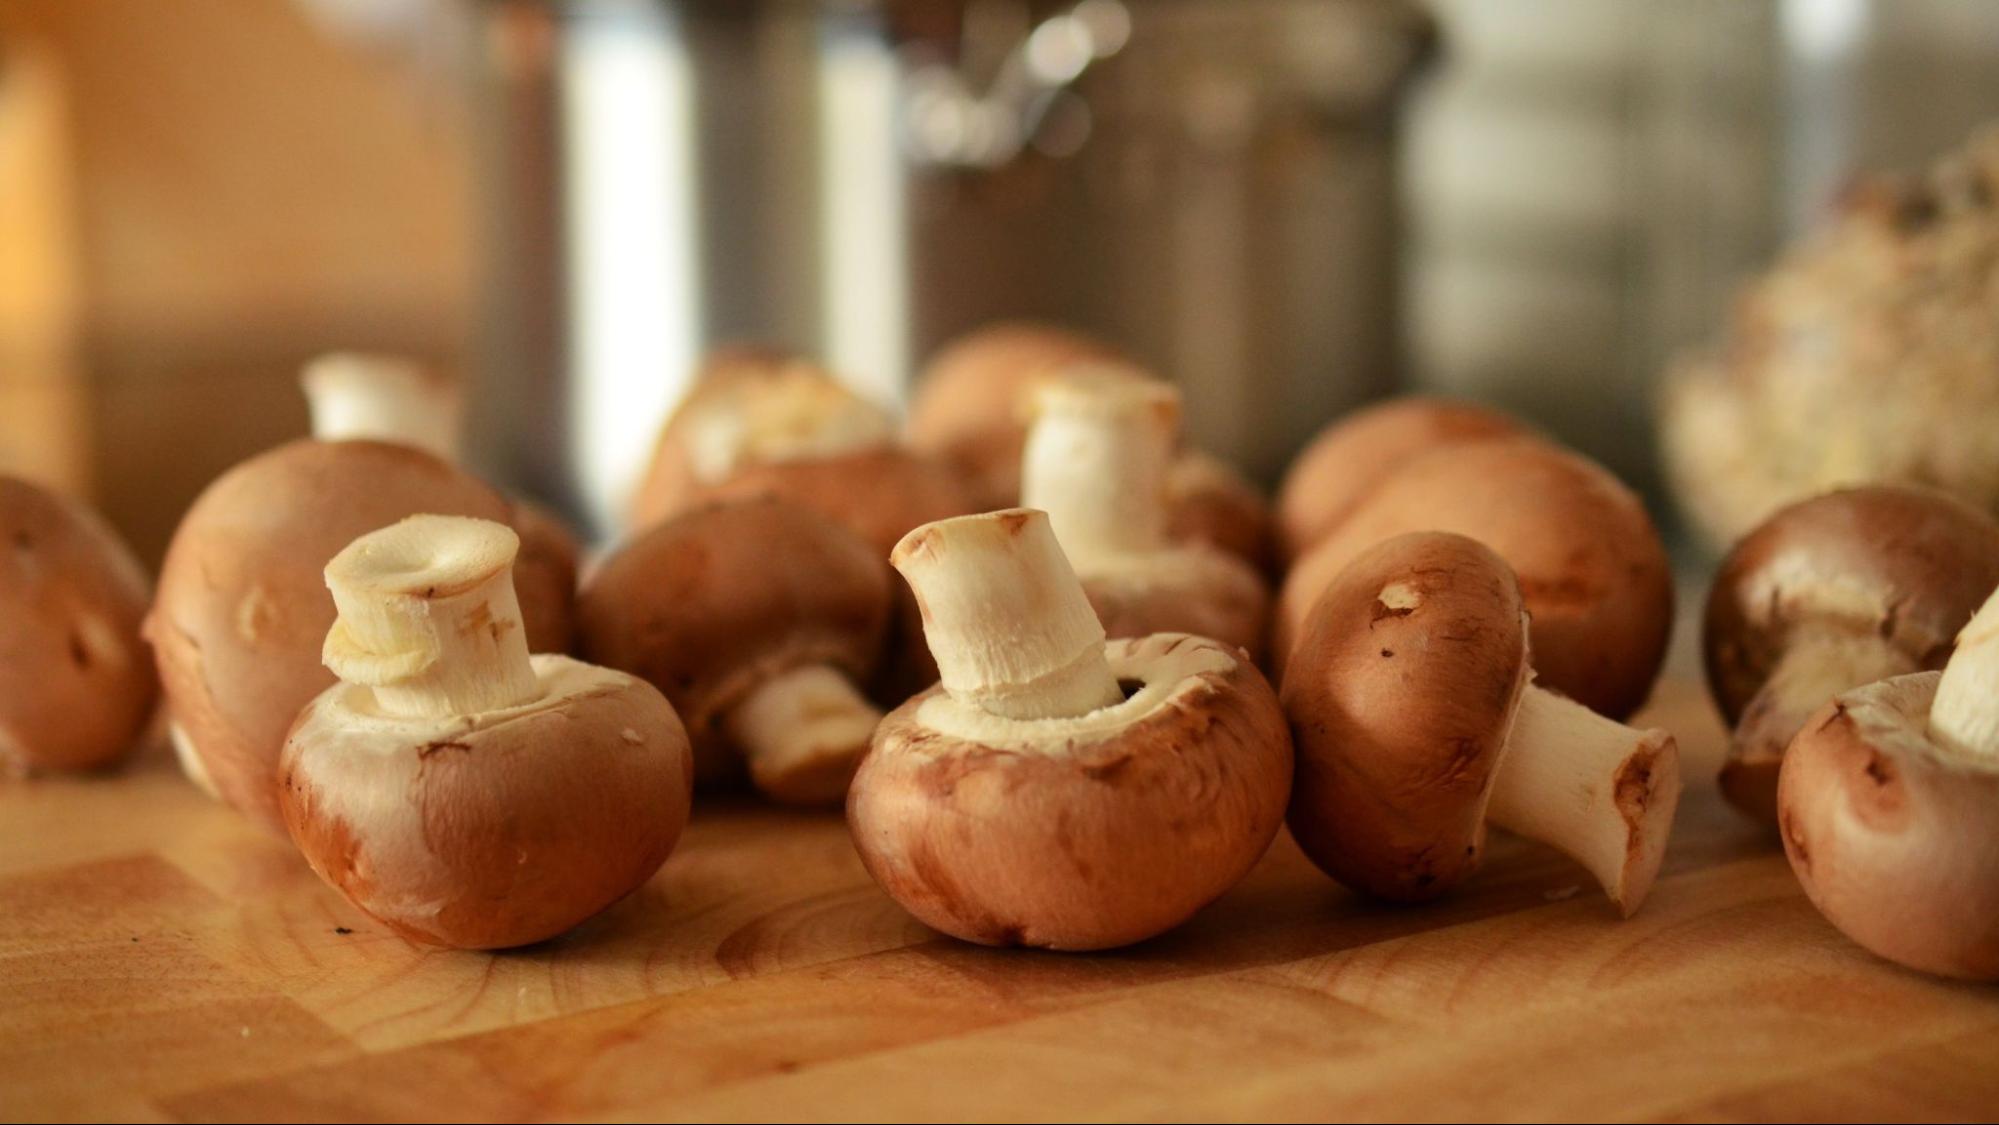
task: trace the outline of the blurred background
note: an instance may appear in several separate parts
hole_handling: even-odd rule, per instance
[[[1362,400],[1413,387],[1469,395],[1516,409],[1612,467],[1670,515],[1654,418],[1672,357],[1722,337],[1738,290],[1817,223],[1854,169],[1920,171],[1999,114],[1999,5],[1973,0],[1084,0],[712,0],[0,0],[0,467],[87,494],[154,560],[192,495],[230,463],[306,430],[298,367],[330,348],[404,352],[458,373],[472,390],[476,460],[501,479],[601,523],[646,457],[656,425],[702,350],[720,340],[759,337],[821,353],[863,390],[896,401],[928,354],[954,334],[996,317],[1043,316],[1108,335],[1182,384],[1194,435],[1268,485],[1319,424]]]

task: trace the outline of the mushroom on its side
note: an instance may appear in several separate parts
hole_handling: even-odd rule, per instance
[[[1677,744],[1665,731],[1628,728],[1530,683],[1526,609],[1513,573],[1493,550],[1459,534],[1418,532],[1383,541],[1361,552],[1322,593],[1309,614],[1280,693],[1299,755],[1288,821],[1301,847],[1327,874],[1356,889],[1394,901],[1421,901],[1448,891],[1480,866],[1488,822],[1556,848],[1587,868],[1626,917],[1639,908],[1651,888],[1667,844],[1680,790]]]
[[[360,908],[412,941],[462,948],[504,948],[540,941],[569,930],[644,884],[670,853],[688,818],[692,767],[686,732],[661,693],[636,678],[558,655],[530,656],[510,570],[519,538],[502,523],[421,514],[357,539],[326,564],[325,579],[339,612],[324,641],[324,660],[341,681],[303,707],[283,747],[280,802],[286,826],[313,869]]]
[[[1873,485],[1825,494],[1781,509],[1737,544],[1721,565],[1708,599],[1702,632],[1709,688],[1735,735],[1720,779],[1723,792],[1739,809],[1775,826],[1778,777],[1784,751],[1811,715],[1836,693],[1874,681],[1943,665],[1956,634],[1999,581],[1999,522],[1945,493],[1905,486]]]
[[[1470,402],[1410,395],[1373,405],[1339,418],[1319,432],[1292,462],[1278,491],[1275,516],[1280,553],[1285,561],[1295,560],[1336,529],[1373,490],[1417,456],[1448,445],[1526,434],[1525,426],[1501,412]]]
[[[1032,400],[1033,420],[1024,452],[1021,504],[1043,511],[1109,636],[1119,638],[1184,631],[1246,650],[1253,660],[1261,652],[1270,596],[1258,572],[1237,557],[1207,546],[1174,546],[1167,538],[1169,468],[1178,438],[1180,402],[1177,392],[1165,384],[1074,366],[1040,384]]]
[[[156,674],[139,632],[149,598],[148,578],[128,548],[94,511],[25,481],[0,474],[0,774],[22,775],[48,770],[84,770],[115,764],[134,749],[151,715],[158,690]]]
[[[882,888],[922,921],[949,934],[978,943],[1083,950],[1128,945],[1176,926],[1238,881],[1262,855],[1279,827],[1291,773],[1291,750],[1277,702],[1261,675],[1236,651],[1208,639],[1170,633],[1108,642],[1043,513],[1013,510],[943,521],[917,529],[898,546],[891,560],[915,590],[943,681],[885,718],[849,794],[849,824],[863,861]]]
[[[1813,903],[1844,934],[1879,956],[1928,973],[1984,981],[1999,981],[1999,689],[1999,596],[1993,597],[1965,627],[1944,669],[1903,675],[1839,694],[1808,720],[1784,754],[1778,792],[1779,819],[1787,857]]]
[[[584,650],[591,659],[644,677],[673,701],[694,739],[702,781],[721,779],[740,756],[759,790],[783,802],[818,805],[840,800],[881,715],[853,686],[866,680],[880,659],[891,606],[886,564],[847,530],[804,507],[771,496],[702,506],[655,526],[606,559],[586,585],[580,604]]]
[[[1666,550],[1640,499],[1607,471],[1579,455],[1529,436],[1448,445],[1413,459],[1368,494],[1342,523],[1296,564],[1283,585],[1273,627],[1271,660],[1282,668],[1319,592],[1363,550],[1389,537],[1418,530],[1450,531],[1476,538],[1497,552],[1514,571],[1531,616],[1537,681],[1612,719],[1630,715],[1646,700],[1662,663],[1673,611],[1673,584]]]

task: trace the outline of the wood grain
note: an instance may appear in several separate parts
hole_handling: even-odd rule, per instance
[[[1669,682],[1649,719],[1680,731],[1694,780],[1661,884],[1638,917],[1621,923],[1573,865],[1524,841],[1496,840],[1488,868],[1459,895],[1425,908],[1397,909],[1357,899],[1318,874],[1285,838],[1244,883],[1179,931],[1135,948],[1091,957],[987,950],[941,938],[912,921],[868,883],[838,819],[733,803],[702,807],[683,846],[647,888],[580,931],[545,946],[498,956],[418,951],[387,934],[314,880],[288,848],[199,797],[157,752],[118,777],[34,782],[0,792],[0,1118],[194,1119],[1065,1119],[1294,1118],[1775,1120],[1979,1118],[1999,1113],[1999,991],[1931,980],[1876,961],[1840,938],[1805,902],[1772,840],[1728,812],[1706,781],[1719,759],[1719,729],[1696,689]]]

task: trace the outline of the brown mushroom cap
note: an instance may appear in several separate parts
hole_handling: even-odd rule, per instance
[[[158,689],[154,668],[139,633],[149,599],[148,577],[115,532],[89,509],[22,480],[0,475],[0,774],[97,768],[120,760],[134,748],[152,712]]]
[[[1275,698],[1255,668],[1215,642],[1180,634],[1108,642],[1106,653],[1119,679],[1143,684],[1125,701],[1076,719],[1005,720],[932,688],[886,717],[849,793],[849,820],[857,848],[874,879],[925,924],[971,942],[1080,950],[1108,948],[1140,941],[1177,925],[1238,881],[1263,854],[1278,829],[1291,774],[1291,753]]]
[[[172,715],[225,801],[272,827],[278,827],[276,762],[286,733],[301,707],[335,682],[320,662],[321,644],[336,615],[321,572],[330,559],[356,537],[416,513],[463,515],[508,522],[511,507],[496,491],[455,467],[410,446],[364,441],[298,441],[261,454],[223,474],[198,497],[175,533],[162,569],[158,597],[146,623]],[[523,592],[520,602],[531,635],[553,612]]]
[[[815,664],[829,666],[864,684],[881,656],[891,605],[887,562],[843,527],[804,506],[768,495],[697,507],[643,533],[605,560],[588,582],[578,603],[582,648],[590,660],[637,675],[659,688],[677,709],[695,744],[699,774],[706,781],[731,768],[720,722],[724,712],[780,672]]]
[[[1349,517],[1373,490],[1415,458],[1446,445],[1525,435],[1528,431],[1520,422],[1498,411],[1469,402],[1413,395],[1386,401],[1346,415],[1323,429],[1292,462],[1280,487],[1275,508],[1279,548],[1285,559],[1297,559]]]
[[[574,607],[580,563],[581,548],[572,529],[554,512],[531,501],[516,499],[513,504],[513,527],[520,538],[520,551],[512,574],[521,605],[537,607],[524,624],[531,653],[567,653],[573,645]]]
[[[1320,591],[1363,550],[1385,539],[1414,530],[1452,531],[1479,540],[1493,549],[1513,570],[1530,614],[1537,683],[1612,719],[1627,716],[1644,703],[1661,664],[1672,618],[1673,592],[1669,557],[1640,500],[1608,472],[1580,455],[1523,436],[1447,446],[1416,458],[1370,493],[1337,529],[1296,564],[1283,587],[1274,625],[1271,657],[1282,664]]]
[[[1810,900],[1841,932],[1879,956],[1932,974],[1988,981],[1999,980],[1999,793],[1999,774],[1988,763],[1965,760],[1932,742],[1925,734],[1941,674],[1932,670],[1898,677],[1842,693],[1810,720],[1784,754],[1778,800],[1785,851]]]
[[[305,705],[284,746],[280,799],[285,825],[314,870],[372,916],[409,940],[469,949],[503,948],[541,941],[571,929],[645,883],[669,854],[688,818],[692,770],[687,738],[672,709],[656,690],[634,678],[556,655],[532,658],[543,693],[529,704],[475,716],[404,720],[380,714],[363,688],[341,683]]]
[[[904,534],[923,523],[975,511],[975,501],[961,479],[947,465],[902,449],[886,446],[831,457],[768,462],[745,467],[722,482],[697,491],[698,500],[705,501],[774,495],[804,506],[850,529],[884,560]]]
[[[1483,853],[1487,803],[1516,708],[1529,681],[1527,625],[1521,596],[1510,569],[1491,549],[1458,534],[1414,532],[1362,550],[1324,591],[1310,613],[1280,692],[1297,750],[1297,772],[1287,821],[1302,849],[1321,869],[1350,887],[1393,901],[1417,901],[1440,895],[1477,869]]]
[[[1167,538],[1176,543],[1208,545],[1238,557],[1262,573],[1272,574],[1276,563],[1271,507],[1260,491],[1233,466],[1211,454],[1191,449],[1182,451],[1169,470],[1166,501],[1168,509]]]
[[[1721,564],[1706,604],[1702,647],[1710,689],[1728,724],[1737,724],[1801,624],[1823,625],[1860,634],[1880,636],[1905,652],[1919,668],[1939,669],[1951,654],[1956,635],[1999,583],[1999,523],[1959,499],[1934,490],[1900,485],[1871,485],[1821,495],[1783,508],[1738,543]]]
[[[1149,555],[1109,559],[1101,569],[1077,562],[1077,574],[1109,638],[1137,638],[1165,632],[1181,632],[1214,639],[1243,652],[1253,661],[1261,656],[1268,617],[1269,594],[1260,576],[1238,558],[1211,548],[1180,548]]]

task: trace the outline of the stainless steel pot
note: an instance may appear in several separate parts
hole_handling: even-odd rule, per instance
[[[1432,44],[1428,17],[1402,0],[908,0],[876,3],[797,0],[487,0],[472,8],[486,278],[473,424],[477,455],[495,473],[607,523],[698,353],[718,341],[757,337],[817,352],[864,390],[897,401],[922,358],[954,334],[996,317],[1042,316],[1106,334],[1181,384],[1194,437],[1267,479],[1326,416],[1395,383],[1397,366],[1396,96]]]

